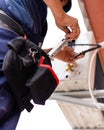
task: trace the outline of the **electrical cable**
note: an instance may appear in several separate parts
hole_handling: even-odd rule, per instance
[[[100,48],[95,50],[91,58],[89,67],[88,80],[88,87],[90,95],[95,104],[98,109],[102,110],[101,105],[100,107],[95,97],[94,97],[91,87],[92,89],[91,80],[91,75],[92,65],[95,57],[99,50],[99,49],[104,48],[104,42],[102,42],[98,44],[101,46]]]
[[[95,57],[99,49],[104,48],[104,42],[102,42],[98,44],[73,44],[72,46],[94,46],[91,48],[81,52],[74,57],[77,58],[81,55],[85,55],[86,53],[94,50],[94,52],[91,58],[89,67],[88,80],[88,87],[90,95],[95,104],[97,108],[101,110],[102,108],[101,107],[94,96],[94,95],[91,88],[92,88],[91,81],[91,75],[92,65]],[[70,43],[69,46],[71,46],[71,45]]]

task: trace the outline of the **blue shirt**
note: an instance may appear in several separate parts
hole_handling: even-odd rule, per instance
[[[47,31],[47,23],[46,19],[47,15],[47,7],[45,3],[44,4],[43,0],[1,0],[0,3],[0,8],[3,10],[10,16],[15,20],[23,27],[26,32],[26,33],[28,36],[28,38],[37,44],[40,42],[43,42],[45,36]]]
[[[47,23],[46,19],[47,15],[47,8],[45,4],[42,0],[0,0],[0,9],[7,13],[7,14],[19,23],[24,29],[29,39],[33,41],[34,43],[38,45],[39,42],[43,42],[44,38],[46,34],[47,28]],[[3,61],[7,51],[8,51],[7,43],[18,36],[15,32],[1,28],[0,29],[0,91],[3,86],[7,85],[7,80],[2,71],[2,67]],[[17,113],[17,109],[14,107],[12,106],[11,105],[9,110],[12,111],[12,110],[16,111],[10,118],[1,125],[0,123],[0,130],[15,130],[16,125],[18,121],[20,113],[19,110]],[[0,105],[6,105],[1,103],[0,101]],[[8,90],[4,89],[8,92],[6,93],[9,93]],[[13,100],[12,98],[11,101]]]

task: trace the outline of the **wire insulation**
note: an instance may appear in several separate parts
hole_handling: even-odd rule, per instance
[[[91,97],[95,104],[98,109],[102,110],[100,104],[99,106],[98,102],[94,96],[94,95],[91,88],[92,88],[91,83],[91,71],[93,66],[93,62],[96,55],[99,50],[99,49],[103,48],[104,48],[104,42],[101,42],[100,44],[99,42],[100,48],[98,49],[95,49],[94,53],[93,53],[91,58],[89,67],[88,80],[88,86],[90,94]]]

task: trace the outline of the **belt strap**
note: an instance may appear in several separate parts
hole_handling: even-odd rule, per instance
[[[0,20],[4,23],[9,26],[9,28],[21,36],[25,36],[23,35],[25,34],[23,29],[17,22],[7,15],[4,11],[0,10]]]

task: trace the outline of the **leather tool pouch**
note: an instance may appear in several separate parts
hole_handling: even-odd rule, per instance
[[[30,92],[33,100],[36,104],[45,104],[45,100],[47,100],[50,96],[51,94],[54,90],[58,84],[59,81],[51,66],[46,64],[45,65],[43,60],[43,63],[40,63],[36,71],[30,79],[26,82],[26,86],[30,88]]]
[[[57,86],[59,82],[57,77],[53,70],[52,71],[51,63],[50,59],[46,53],[34,43],[27,39],[26,40],[22,37],[18,37],[10,42],[11,43],[8,43],[9,50],[6,55],[4,59],[3,66],[2,68],[4,73],[7,78],[8,82],[10,86],[10,90],[11,90],[14,96],[21,111],[25,108],[29,111],[33,108],[33,104],[30,103],[31,99],[33,99],[34,103],[39,104],[45,104],[45,102],[51,95]]]

